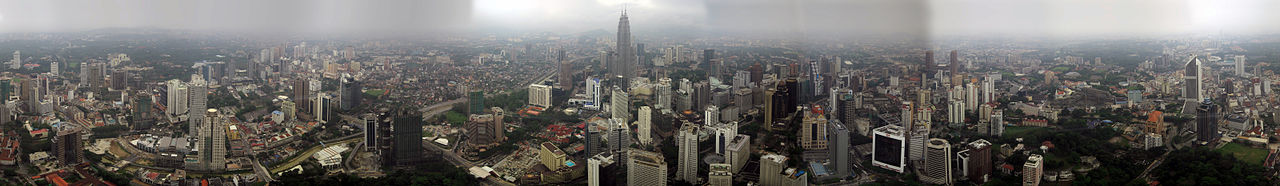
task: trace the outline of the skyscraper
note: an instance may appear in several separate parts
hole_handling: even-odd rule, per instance
[[[354,77],[349,74],[344,73],[341,78],[340,93],[340,109],[344,111],[349,111],[354,108],[358,107],[361,103],[361,100],[363,92],[361,91],[362,87],[361,82]]]
[[[935,63],[934,55],[933,51],[925,51],[925,55],[923,67],[921,68],[923,76],[923,77],[932,78],[936,72],[937,71],[933,69],[937,67]]]
[[[741,170],[746,164],[750,156],[751,150],[752,152],[750,143],[751,141],[750,136],[744,134],[740,134],[735,137],[730,142],[724,154],[725,162],[729,163],[733,166],[731,172],[737,172]]]
[[[1184,79],[1183,98],[1191,103],[1196,103],[1202,101],[1206,98],[1203,94],[1204,90],[1202,86],[1203,76],[1202,65],[1198,57],[1193,55],[1185,65],[1184,74]]]
[[[629,150],[627,156],[627,186],[665,186],[667,182],[667,165],[662,155],[657,153],[640,150]]]
[[[903,127],[896,125],[886,125],[873,130],[874,135],[872,144],[873,148],[872,155],[873,165],[879,167],[900,173],[902,173],[905,165],[905,153],[904,132]]]
[[[654,108],[661,110],[662,109],[673,109],[672,100],[673,95],[672,86],[672,79],[665,77],[660,79],[658,83],[655,87],[654,93],[656,94],[657,101],[654,105]]]
[[[632,41],[628,16],[624,10],[620,17],[618,25],[616,41],[616,62],[618,68],[609,70],[615,72],[614,75],[623,77],[624,81],[622,84],[626,85],[629,81],[635,77],[636,71],[635,67],[638,59],[635,46]]]
[[[378,132],[379,119],[378,114],[370,113],[362,115],[364,123],[363,127],[364,131],[363,135],[364,139],[365,148],[371,152],[377,152],[376,150],[379,141],[378,136],[379,130]]]
[[[166,82],[167,86],[166,105],[166,114],[174,115],[178,115],[187,113],[188,96],[189,92],[187,85],[182,81],[177,79],[173,79]]]
[[[188,103],[188,120],[189,136],[198,136],[198,133],[201,132],[200,127],[208,122],[204,122],[207,106],[207,85],[202,79],[193,77],[194,78],[188,86],[189,93],[188,94],[189,98],[187,99]]]
[[[960,73],[958,70],[960,65],[958,58],[958,53],[955,49],[950,52],[949,59],[949,64],[950,72],[952,75],[956,75]]]
[[[333,116],[331,107],[332,103],[332,96],[326,93],[318,93],[313,102],[312,114],[314,115],[316,121],[322,123],[327,123],[331,120],[337,121]]]
[[[611,118],[618,119],[622,121],[622,122],[626,122],[630,120],[629,111],[630,102],[628,93],[618,86],[614,86],[612,90],[611,100],[610,105],[610,110]]]
[[[11,61],[10,62],[10,69],[20,69],[23,64],[20,51],[16,51],[13,53],[13,57]]]
[[[400,169],[419,169],[418,165],[422,163],[424,159],[422,139],[422,120],[420,116],[398,115],[392,121],[392,129],[391,142],[392,146],[389,158],[384,158],[384,167]]]
[[[990,155],[992,144],[984,139],[979,139],[966,145],[969,156],[966,163],[966,171],[970,182],[979,183],[985,183],[989,178],[988,176],[992,173],[993,166]]]
[[[637,138],[640,144],[645,145],[652,143],[651,130],[651,126],[652,124],[651,119],[652,109],[648,106],[641,106],[638,111],[637,124]]]
[[[951,151],[949,142],[947,140],[936,138],[931,138],[927,145],[927,156],[924,168],[925,168],[924,173],[920,178],[923,182],[931,184],[949,184],[951,181]]]
[[[608,120],[608,132],[606,140],[608,144],[607,146],[610,151],[620,151],[629,147],[631,143],[631,137],[629,131],[630,131],[627,123],[620,119],[613,118]]]
[[[573,80],[573,74],[574,72],[572,68],[573,65],[568,61],[565,60],[565,50],[561,49],[557,51],[557,62],[559,65],[559,70],[557,75],[558,79],[557,80],[560,85],[562,90],[573,90],[575,83]]]
[[[846,177],[852,175],[850,156],[849,150],[851,147],[849,134],[850,133],[846,126],[838,120],[830,120],[830,124],[827,125],[828,152],[829,164],[827,169],[839,177]]]
[[[696,184],[698,181],[697,173],[698,159],[698,131],[699,129],[697,125],[686,121],[680,128],[676,137],[676,143],[679,148],[677,171],[675,177],[676,180],[681,180]]]
[[[587,109],[600,109],[603,103],[602,100],[603,91],[601,86],[602,86],[599,78],[591,77],[586,80],[586,96],[589,101],[586,105],[582,106]]]
[[[545,108],[550,108],[552,105],[552,87],[547,85],[539,84],[530,84],[528,87],[528,101],[530,105],[537,106]]]
[[[1043,159],[1041,155],[1037,154],[1030,154],[1028,158],[1024,165],[1023,170],[1023,186],[1038,186],[1041,179],[1040,179],[1043,174]]]
[[[293,92],[292,100],[295,100],[296,107],[305,109],[298,109],[303,113],[310,113],[309,109],[304,108],[311,108],[310,105],[309,82],[310,81],[304,78],[300,78],[293,81],[292,84],[292,94]],[[297,119],[303,119],[302,117]]]
[[[1237,76],[1242,76],[1246,74],[1245,70],[1246,65],[1247,65],[1246,61],[1247,57],[1243,55],[1238,55],[1234,57],[1235,64],[1234,62],[1234,71]]]
[[[1218,138],[1218,129],[1221,116],[1220,113],[1220,107],[1210,100],[1203,100],[1197,109],[1196,124],[1196,129],[1197,139],[1199,142],[1210,143],[1216,141]]]
[[[84,151],[82,139],[83,128],[63,125],[58,129],[57,136],[54,140],[54,147],[53,149],[55,157],[62,165],[74,165],[82,163],[85,161],[84,156]]]
[[[218,109],[207,109],[204,114],[206,118],[202,120],[204,124],[200,126],[201,130],[200,135],[200,139],[198,144],[199,150],[199,162],[203,165],[202,170],[219,171],[225,169],[226,162],[225,158],[226,154],[226,127],[220,117]]]
[[[826,132],[828,122],[821,106],[814,105],[810,112],[805,112],[804,115],[801,132],[801,146],[806,150],[826,150],[828,145],[827,142],[827,130]]]

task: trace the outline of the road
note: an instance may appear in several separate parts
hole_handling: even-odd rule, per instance
[[[270,173],[278,173],[288,169],[299,164],[305,160],[309,158],[315,153],[329,146],[336,145],[345,145],[345,144],[363,140],[363,138],[352,138],[344,140],[334,143],[327,143],[324,145],[320,145],[314,146],[310,148],[302,153],[298,154],[284,164],[279,165],[271,169]]]

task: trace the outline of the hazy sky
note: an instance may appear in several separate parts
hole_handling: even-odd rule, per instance
[[[1273,33],[1280,30],[1280,1],[1260,0],[421,0],[384,0],[366,1],[344,0],[227,0],[183,1],[158,0],[0,0],[0,32],[76,31],[112,27],[151,27],[204,30],[341,33],[371,31],[480,31],[492,29],[570,33],[600,29],[611,31],[615,28],[619,12],[626,6],[636,32],[693,30],[720,32],[779,32],[825,34],[858,34],[1003,35],[1007,34],[1055,36],[1110,34],[1165,34],[1194,32],[1257,33]]]

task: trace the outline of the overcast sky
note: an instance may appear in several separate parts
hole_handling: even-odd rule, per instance
[[[694,30],[720,32],[782,32],[822,34],[1004,35],[1009,34],[1050,36],[1130,34],[1218,33],[1273,33],[1280,30],[1280,1],[1260,0],[421,0],[386,0],[366,1],[344,0],[222,0],[186,1],[153,0],[0,0],[0,32],[77,31],[113,27],[151,27],[200,30],[341,33],[371,31],[481,31],[493,29],[571,33],[600,29],[610,31],[616,28],[618,16],[625,5],[636,32]]]

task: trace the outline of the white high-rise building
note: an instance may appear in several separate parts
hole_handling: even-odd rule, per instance
[[[56,76],[60,76],[59,66],[59,62],[51,62],[50,69],[50,73],[51,73]]]
[[[667,182],[667,166],[662,155],[657,153],[640,150],[629,150],[626,157],[627,164],[626,168],[627,172],[627,186],[665,186]]]
[[[539,84],[532,84],[528,86],[528,93],[529,95],[528,100],[528,104],[537,106],[545,108],[550,108],[552,105],[552,87],[550,86]]]
[[[751,153],[750,136],[741,134],[739,134],[731,141],[726,149],[724,154],[725,162],[732,164],[732,172],[736,173],[741,170],[745,165],[749,158]]]
[[[619,119],[623,121],[630,121],[630,113],[629,108],[630,104],[629,97],[628,93],[624,90],[616,86],[614,86],[612,93],[612,98],[610,104],[611,104],[610,109],[611,118]]]
[[[1031,154],[1024,165],[1023,170],[1023,186],[1038,186],[1040,183],[1040,179],[1043,173],[1043,167],[1042,156],[1038,154]]]
[[[20,51],[15,51],[13,54],[13,58],[10,62],[10,68],[13,69],[20,69],[23,64]]]
[[[589,102],[583,107],[587,109],[597,110],[601,109],[603,103],[602,100],[603,91],[601,85],[600,79],[595,77],[587,78],[586,85],[586,95]]]
[[[709,105],[704,109],[704,113],[703,118],[704,118],[704,122],[703,126],[714,126],[719,125],[720,121],[720,112],[719,107],[718,107],[714,105]]]
[[[962,94],[963,88],[959,86],[955,86],[949,93],[948,108],[947,107],[948,117],[948,123],[954,124],[963,123],[965,118],[965,112],[966,106]]]
[[[681,180],[692,183],[698,183],[697,168],[699,159],[698,158],[698,138],[699,128],[696,124],[685,122],[676,135],[676,145],[679,147],[677,171],[675,177],[676,180]]]
[[[995,101],[995,79],[989,76],[998,76],[998,74],[994,75],[989,75],[988,78],[984,79],[982,87],[983,89],[981,97],[982,97],[981,103],[989,103]]]
[[[187,101],[188,111],[189,134],[187,135],[197,136],[200,131],[199,129],[204,122],[206,112],[200,112],[207,109],[207,85],[203,79],[198,78],[198,76],[194,76],[188,87],[189,92]]]
[[[659,79],[659,83],[655,86],[656,90],[654,92],[657,99],[657,103],[655,103],[654,108],[659,110],[672,108],[672,98],[673,94],[672,87],[672,79],[664,77],[664,78]]]
[[[1236,75],[1241,76],[1245,75],[1246,73],[1245,69],[1246,65],[1246,61],[1247,57],[1243,55],[1238,55],[1234,57],[1235,63],[1234,67],[1235,73]]]
[[[900,173],[902,173],[906,164],[905,155],[905,132],[901,126],[893,125],[886,125],[873,130],[873,142],[872,161],[873,165],[879,167]]]
[[[651,136],[651,129],[652,121],[651,123],[652,108],[648,106],[641,106],[638,111],[637,126],[637,137],[640,144],[645,145],[651,144],[653,140]]]
[[[225,169],[226,165],[225,157],[226,153],[225,139],[227,127],[220,118],[217,109],[206,109],[206,113],[207,118],[202,120],[205,124],[200,127],[202,131],[200,141],[197,145],[199,148],[198,154],[200,163],[204,165],[202,168],[206,170],[216,171]]]
[[[626,122],[625,122],[620,119],[613,118],[608,120],[608,130],[606,139],[607,141],[607,148],[612,151],[620,151],[627,148],[631,145],[631,136],[629,128]]]
[[[965,87],[966,92],[965,101],[966,110],[976,110],[978,106],[980,100],[978,92],[979,88],[973,83],[968,83],[966,89]]]
[[[603,154],[598,154],[587,159],[588,165],[588,175],[588,186],[601,186],[601,173],[600,168],[603,166],[608,166],[614,163],[613,155],[606,156]],[[614,185],[612,184],[605,184],[608,185]]]
[[[167,86],[166,114],[173,115],[178,115],[187,113],[189,89],[185,83],[178,79],[174,79],[166,82]]]

